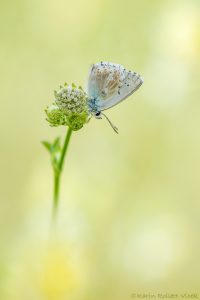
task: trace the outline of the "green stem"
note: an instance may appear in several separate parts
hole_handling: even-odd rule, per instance
[[[53,213],[55,216],[57,209],[59,197],[59,193],[60,181],[60,174],[58,174],[54,173],[54,196],[53,194],[54,200],[54,204]]]
[[[54,217],[56,216],[59,200],[60,181],[61,175],[63,168],[64,161],[67,151],[68,147],[72,132],[72,129],[70,128],[68,128],[65,139],[61,154],[60,160],[58,166],[58,170],[54,172],[54,193],[53,198],[54,202],[53,209],[53,213]]]
[[[72,129],[70,128],[69,127],[65,138],[65,139],[62,151],[60,160],[59,167],[60,173],[62,170],[64,161],[66,153],[70,139],[72,133]]]

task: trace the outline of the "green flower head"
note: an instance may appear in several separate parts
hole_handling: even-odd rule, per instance
[[[70,85],[65,84],[64,86],[60,86],[59,90],[54,92],[55,98],[54,103],[49,107],[45,111],[47,115],[47,120],[51,126],[61,126],[59,125],[69,126],[73,130],[78,130],[82,128],[84,124],[88,122],[89,118],[89,115],[87,102],[88,98],[86,94],[81,87],[76,87],[74,84]]]
[[[66,115],[67,114],[76,113],[80,113],[84,111],[86,112],[87,110],[87,94],[83,91],[81,87],[77,88],[74,84],[70,85],[65,84],[64,88],[61,86],[58,92],[56,90],[55,93],[55,102],[60,109],[65,110]]]
[[[68,120],[68,126],[72,128],[72,130],[76,131],[82,128],[85,123],[87,123],[88,119],[88,114],[84,111],[80,113],[71,113],[73,114],[69,115]]]
[[[56,127],[62,125],[67,125],[67,117],[63,112],[57,105],[53,104],[52,105],[47,107],[47,109],[45,109],[46,115],[47,115],[47,119],[45,119],[49,122],[50,126],[52,126]]]

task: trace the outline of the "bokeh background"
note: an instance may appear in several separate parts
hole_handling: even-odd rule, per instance
[[[0,180],[1,184],[0,213],[0,299],[7,300],[63,300],[106,299],[113,300],[130,299],[132,293],[184,293],[199,292],[200,262],[200,108],[200,0],[126,0],[122,1],[110,0],[15,0],[0,0],[0,49],[1,139]],[[145,81],[141,89],[127,100],[108,111],[108,115],[121,132],[116,136],[105,120],[93,120],[81,130],[73,134],[62,179],[62,189],[58,223],[52,234],[50,225],[52,202],[52,174],[48,154],[39,141],[46,139],[52,140],[57,136],[64,137],[65,128],[50,128],[45,120],[44,108],[53,101],[53,90],[66,81],[86,85],[89,65],[102,60],[119,63],[141,74]]]

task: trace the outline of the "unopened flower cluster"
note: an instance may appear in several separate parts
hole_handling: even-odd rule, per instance
[[[54,91],[55,98],[53,104],[45,110],[47,116],[47,120],[51,126],[62,126],[60,125],[69,126],[73,130],[78,130],[82,128],[84,124],[88,122],[89,118],[89,114],[88,110],[87,101],[88,100],[87,95],[83,90],[82,87],[76,87],[75,84],[69,85],[68,86],[65,82],[64,86],[60,86],[60,88],[58,91]]]

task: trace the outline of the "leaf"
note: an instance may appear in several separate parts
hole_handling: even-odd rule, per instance
[[[52,166],[54,170],[54,172],[58,173],[59,171],[59,164],[61,155],[61,151],[62,149],[60,143],[60,137],[57,137],[53,142],[52,144],[46,141],[42,141],[42,143],[46,149],[50,152],[51,162]]]
[[[56,173],[59,172],[59,166],[61,153],[59,152],[56,152],[52,153],[51,157],[51,161],[53,168]]]
[[[73,82],[72,84],[72,88],[76,88],[76,86]]]
[[[47,150],[51,153],[52,149],[52,147],[51,143],[50,143],[47,141],[43,141],[41,142]]]
[[[54,141],[52,146],[53,146],[54,151],[55,150],[59,150],[60,148],[60,137],[57,137]]]

